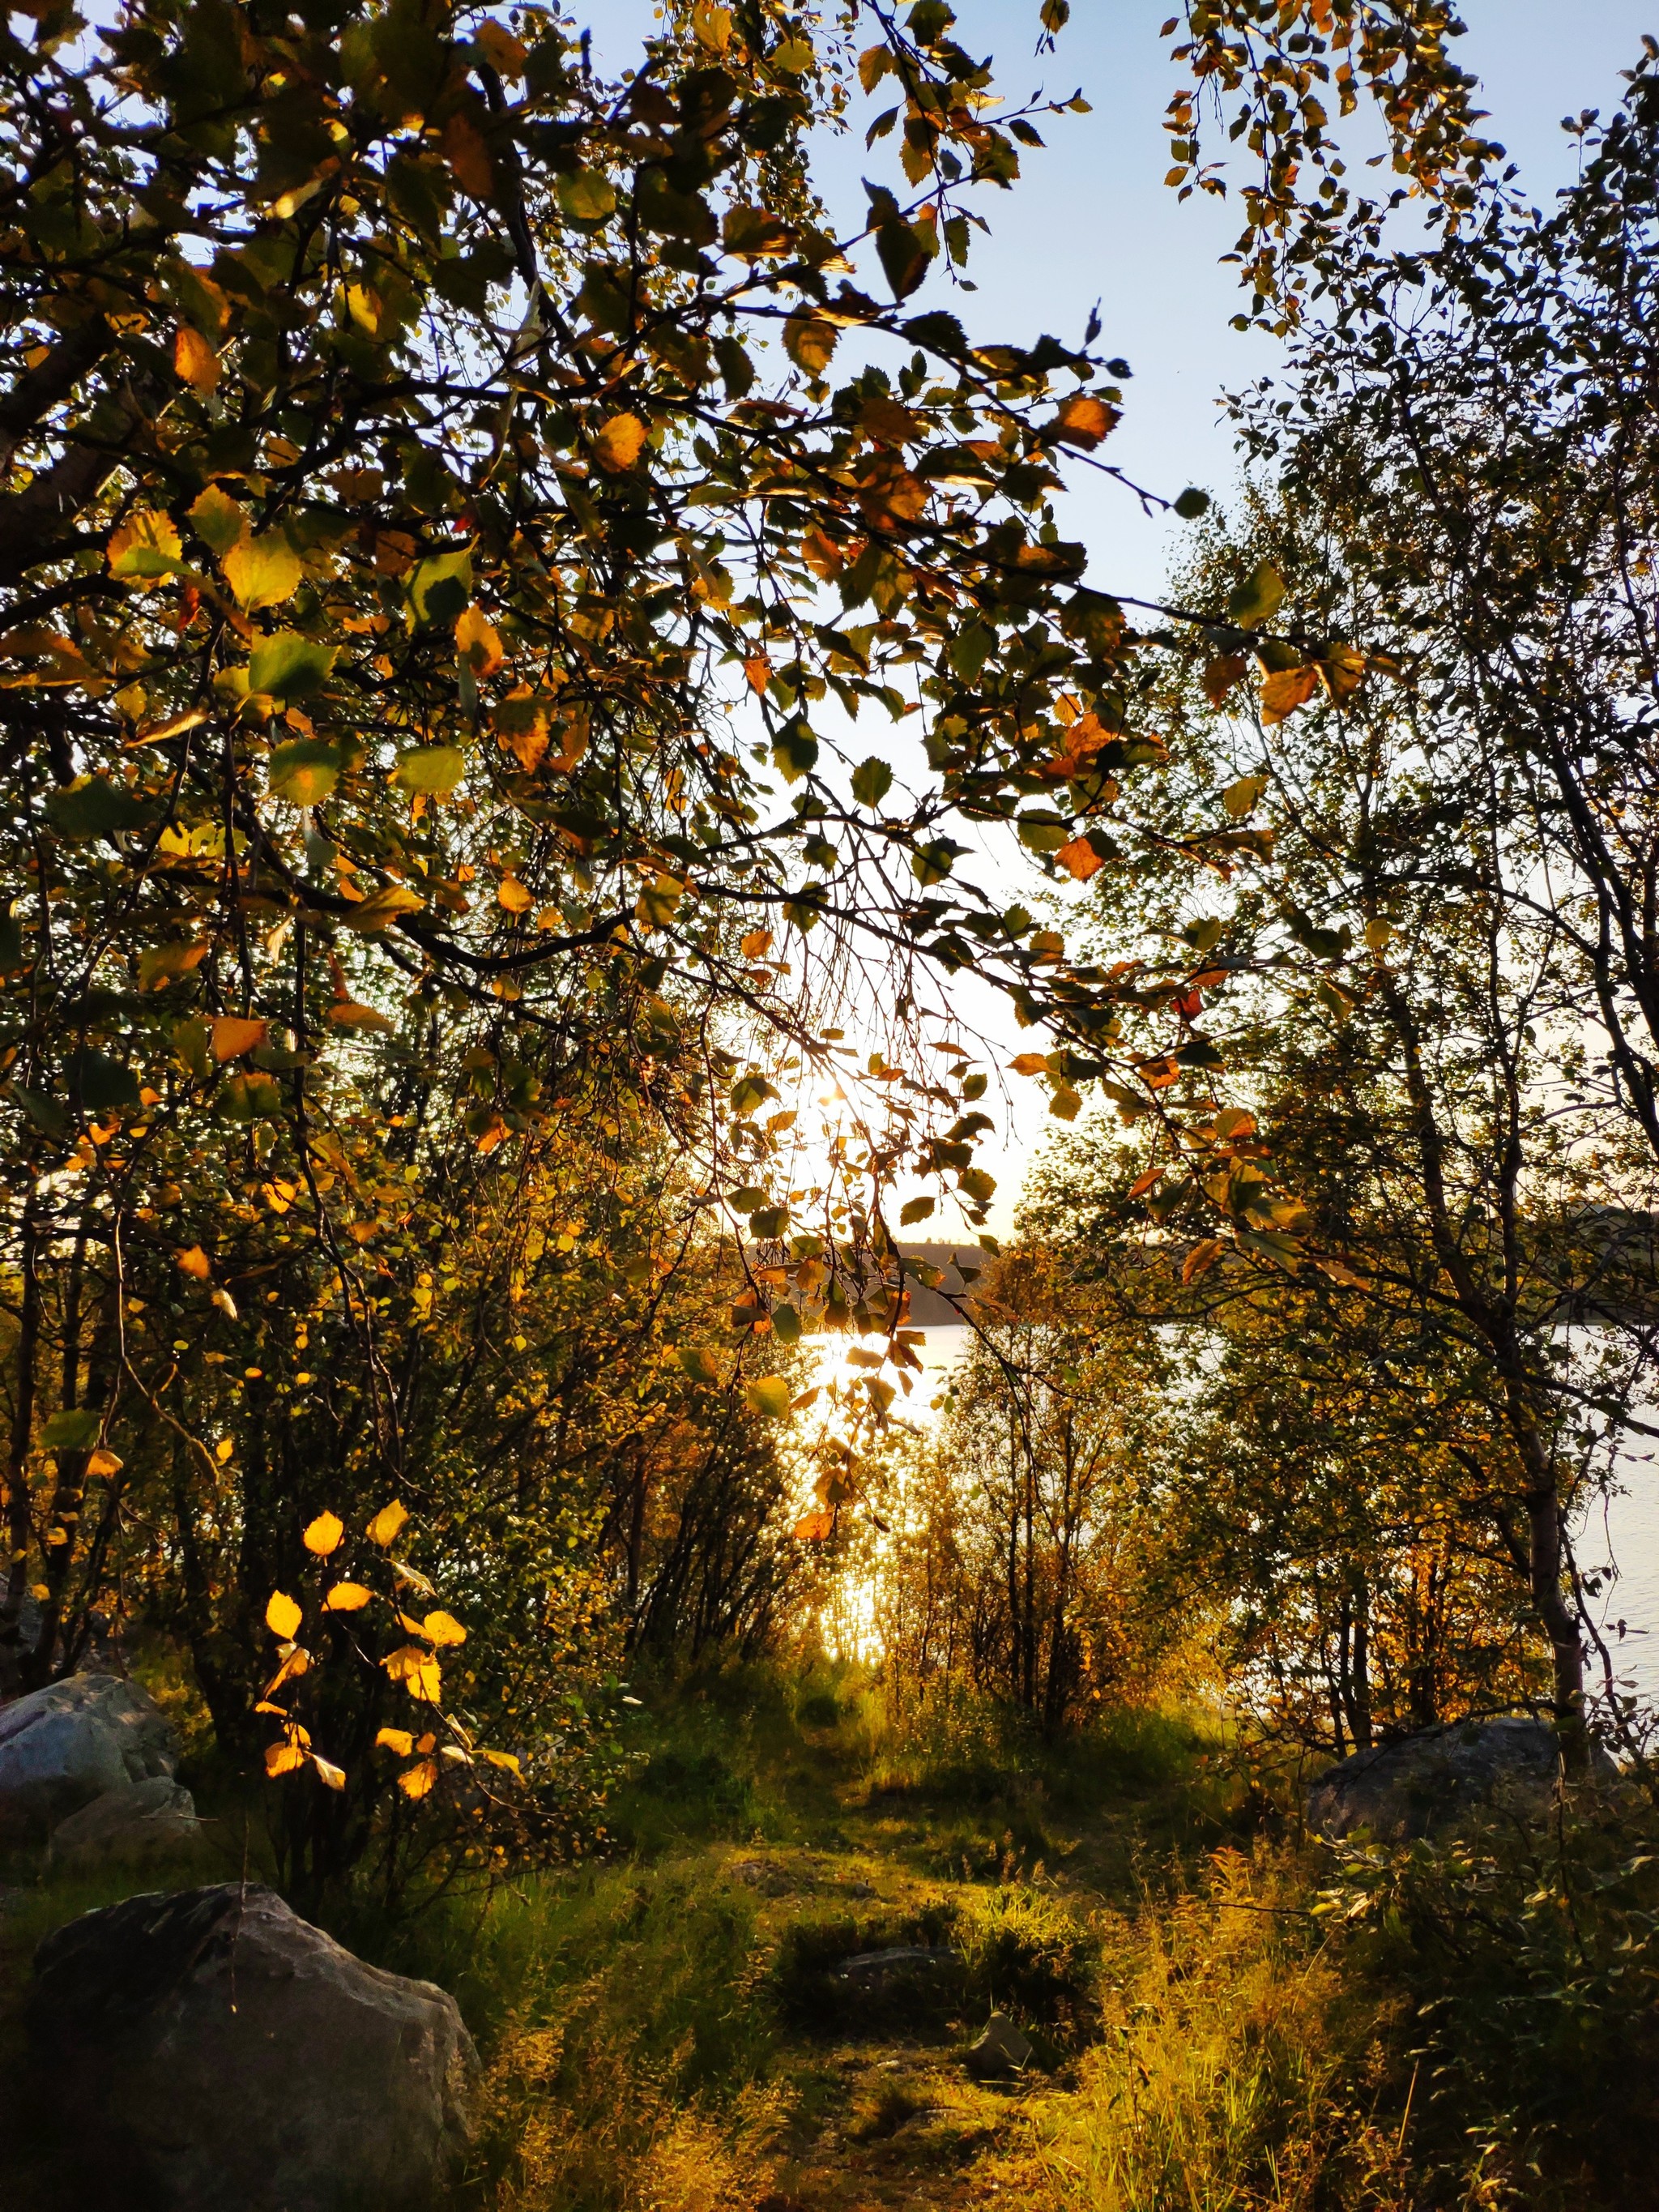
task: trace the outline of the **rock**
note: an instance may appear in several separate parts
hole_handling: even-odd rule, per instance
[[[993,2013],[984,2030],[965,2055],[968,2069],[981,2080],[1021,2072],[1033,2057],[1033,2046],[1021,2031],[1001,2012]]]
[[[113,1861],[135,1867],[187,1855],[202,1846],[205,1836],[190,1792],[163,1775],[106,1792],[68,1817],[52,1830],[48,1849],[48,1865],[52,1870],[85,1869]]]
[[[1546,1803],[1559,1772],[1559,1750],[1553,1729],[1543,1722],[1516,1716],[1453,1724],[1352,1755],[1315,1780],[1305,1796],[1309,1826],[1327,1837],[1341,1837],[1362,1826],[1380,1840],[1401,1840],[1425,1836],[1450,1825],[1470,1809],[1513,1808],[1535,1811]]]
[[[848,1957],[840,1961],[831,1978],[837,1990],[844,1995],[884,2000],[913,1990],[930,1992],[943,1982],[960,1977],[963,1963],[957,1954],[949,1949],[901,1946]]]
[[[0,1711],[0,1845],[45,1839],[61,1821],[99,1796],[150,1779],[173,1778],[178,1754],[169,1726],[155,1702],[137,1685],[116,1676],[94,1674],[71,1676],[17,1699]]]
[[[68,1923],[39,1945],[27,2021],[41,2100],[65,2151],[112,2191],[108,2199],[168,2212],[395,2212],[424,2203],[469,2136],[477,2058],[453,1999],[436,1987],[370,1967],[300,1917],[270,1888],[230,1883],[167,1895],[143,1895]]]

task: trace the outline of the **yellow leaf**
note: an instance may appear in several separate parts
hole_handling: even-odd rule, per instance
[[[269,1699],[289,1680],[298,1678],[308,1671],[311,1664],[310,1654],[302,1647],[295,1646],[290,1650],[276,1674],[265,1686],[262,1695]]]
[[[307,1764],[311,1740],[306,1728],[296,1723],[290,1723],[283,1739],[267,1747],[264,1754],[264,1763],[267,1773],[272,1776],[296,1770]]]
[[[88,1460],[86,1471],[89,1476],[106,1476],[119,1472],[125,1463],[120,1457],[106,1448],[100,1447],[93,1451]]]
[[[750,1411],[765,1418],[781,1418],[789,1411],[792,1395],[789,1385],[782,1377],[776,1376],[763,1376],[744,1385],[743,1394],[745,1403]]]
[[[198,967],[211,948],[205,940],[192,943],[178,942],[151,947],[139,953],[138,978],[140,991],[157,990]]]
[[[784,326],[783,343],[787,355],[810,377],[820,377],[828,367],[839,340],[839,331],[833,323],[805,309],[790,314]]]
[[[173,573],[180,562],[181,544],[179,531],[166,513],[140,512],[114,530],[108,542],[107,555],[112,574],[120,580],[136,582],[156,581]]]
[[[497,901],[507,912],[516,915],[527,911],[533,903],[533,896],[526,885],[515,877],[509,875],[502,878],[497,889]]]
[[[381,1663],[392,1680],[402,1682],[413,1698],[423,1702],[437,1703],[441,1693],[441,1678],[438,1663],[429,1652],[412,1644],[392,1652]]]
[[[284,603],[293,596],[303,577],[302,565],[284,536],[275,531],[241,540],[221,557],[222,570],[241,606],[252,610]]]
[[[234,1447],[233,1440],[228,1437],[220,1438],[215,1448],[215,1457],[221,1465],[227,1463],[234,1455]]]
[[[1183,1262],[1181,1279],[1183,1285],[1189,1285],[1209,1269],[1219,1257],[1224,1249],[1222,1240],[1212,1238],[1202,1240],[1193,1247]]]
[[[331,1612],[347,1612],[361,1609],[371,1601],[373,1592],[365,1586],[351,1582],[343,1582],[331,1587],[323,1600],[323,1610]]]
[[[380,1729],[375,1739],[375,1747],[389,1748],[400,1756],[408,1757],[413,1752],[414,1740],[411,1732],[386,1727]]]
[[[337,1791],[343,1791],[346,1779],[344,1771],[319,1755],[313,1753],[312,1763],[319,1779],[328,1787]]]
[[[410,1515],[395,1498],[388,1506],[382,1506],[365,1530],[370,1543],[386,1547],[398,1540],[398,1530],[410,1518]]]
[[[752,960],[764,959],[769,952],[773,943],[773,933],[768,929],[757,929],[745,934],[740,941],[740,949],[744,957]]]
[[[517,1755],[498,1751],[485,1749],[481,1753],[485,1760],[496,1767],[504,1769],[513,1773],[516,1778],[522,1779],[522,1770]]]
[[[467,1631],[446,1611],[435,1610],[426,1615],[422,1624],[422,1632],[435,1646],[441,1647],[459,1645],[465,1641]]]
[[[1295,709],[1310,700],[1320,682],[1319,672],[1316,666],[1308,665],[1277,672],[1267,677],[1262,686],[1262,721],[1270,726],[1285,720]]]
[[[476,677],[483,678],[492,675],[502,666],[505,656],[501,636],[480,608],[475,605],[468,606],[456,620],[454,632],[459,656],[470,664]]]
[[[222,1064],[240,1057],[264,1042],[269,1024],[263,1019],[222,1016],[211,1020],[212,1046],[216,1060]]]
[[[428,1758],[413,1767],[405,1770],[398,1778],[398,1786],[409,1798],[417,1800],[428,1794],[434,1786],[440,1772],[438,1761]]]
[[[303,1617],[301,1607],[290,1597],[279,1590],[273,1593],[268,1603],[264,1615],[266,1625],[275,1636],[284,1641],[293,1637],[300,1626]]]
[[[636,464],[647,438],[647,425],[638,416],[629,412],[611,416],[601,426],[593,441],[594,455],[601,467],[609,473],[618,474],[630,471]]]
[[[1331,698],[1340,703],[1355,692],[1364,682],[1367,665],[1364,655],[1351,646],[1340,643],[1334,643],[1327,647],[1318,664],[1318,674]]]
[[[307,1549],[319,1557],[326,1557],[337,1547],[344,1534],[343,1522],[331,1511],[325,1510],[307,1525],[302,1533],[302,1541]]]
[[[394,1026],[388,1018],[374,1009],[349,1000],[337,1001],[329,1010],[326,1018],[331,1025],[344,1028],[391,1031]]]
[[[1019,1054],[1009,1063],[1009,1071],[1023,1075],[1033,1075],[1048,1072],[1048,1055],[1030,1051]]]
[[[219,362],[216,352],[205,338],[190,325],[181,324],[176,330],[173,349],[173,368],[179,378],[203,393],[213,392],[219,380]]]

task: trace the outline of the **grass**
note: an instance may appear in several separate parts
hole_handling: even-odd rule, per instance
[[[1536,1837],[1334,1863],[1299,1842],[1220,1732],[1180,1715],[1120,1714],[1060,1749],[959,1699],[888,1728],[861,1678],[823,1669],[802,1680],[737,1669],[652,1693],[631,1723],[631,1778],[612,1805],[611,1856],[438,1905],[394,1928],[358,1910],[337,1928],[378,1963],[434,1980],[455,1993],[485,2059],[482,2129],[451,2212],[845,2212],[1016,2203],[1033,2212],[1435,2212],[1475,2207],[1645,2212],[1659,2057],[1654,2002],[1659,1854],[1628,1807],[1583,1823],[1571,1851]],[[0,2072],[15,2082],[27,1954],[46,1928],[122,1893],[115,1876],[27,1891],[0,1919]],[[871,2002],[836,1984],[842,1960],[899,1944],[950,1949],[959,1969]],[[976,2082],[963,2056],[993,2008],[1007,2012],[1035,2047],[1018,2077]],[[43,2208],[52,2201],[22,2146],[21,2172]]]

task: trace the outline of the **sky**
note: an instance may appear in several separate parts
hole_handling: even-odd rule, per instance
[[[1218,264],[1237,234],[1233,209],[1196,194],[1182,204],[1162,182],[1170,164],[1162,115],[1180,79],[1158,33],[1175,0],[1077,0],[1055,53],[1036,59],[1037,0],[958,0],[957,39],[972,53],[994,55],[997,87],[1012,105],[1039,90],[1062,100],[1080,88],[1091,112],[1043,118],[1044,149],[1026,152],[1019,185],[980,201],[994,232],[975,238],[968,273],[978,289],[951,301],[975,338],[1029,338],[1042,329],[1076,343],[1098,301],[1103,350],[1131,364],[1124,417],[1103,457],[1165,498],[1194,483],[1224,497],[1237,479],[1236,459],[1218,403],[1221,394],[1277,369],[1279,349],[1272,339],[1229,327],[1241,304],[1235,271]],[[1506,146],[1530,198],[1542,203],[1571,179],[1576,150],[1560,120],[1589,106],[1610,111],[1645,31],[1659,32],[1659,0],[1464,0],[1460,59],[1480,77],[1489,133]],[[1129,493],[1096,477],[1077,488],[1061,512],[1063,533],[1089,545],[1091,584],[1153,599],[1181,550],[1182,526],[1172,518],[1146,516]],[[1046,1126],[1046,1093],[1015,1079],[1006,1127],[982,1156],[1000,1183],[990,1225],[1006,1235],[1028,1161]],[[819,177],[831,205],[855,223],[865,200],[859,179],[888,174],[892,140],[867,155],[859,131],[822,144]],[[650,21],[649,0],[605,0],[590,11],[596,58],[618,70]],[[964,1017],[985,1027],[1005,1057],[1031,1046],[987,989],[957,984]],[[1023,895],[1017,857],[1008,863],[1011,897]],[[943,287],[929,285],[918,304],[944,301]],[[866,122],[886,102],[861,103]]]

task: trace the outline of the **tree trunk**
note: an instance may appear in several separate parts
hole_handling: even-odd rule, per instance
[[[21,1610],[27,1589],[27,1569],[32,1532],[27,1468],[33,1425],[40,1314],[38,1254],[39,1223],[33,1194],[25,1203],[21,1237],[21,1291],[16,1358],[16,1393],[5,1478],[5,1520],[9,1557],[3,1597],[0,1599],[0,1695],[10,1694],[18,1686],[22,1656],[20,1645]]]

